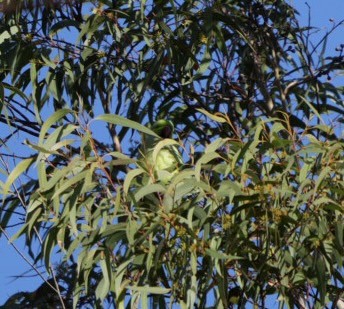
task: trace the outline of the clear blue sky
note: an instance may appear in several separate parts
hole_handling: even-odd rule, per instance
[[[13,280],[13,276],[18,276],[29,270],[29,267],[8,243],[5,238],[1,238],[0,243],[0,305],[12,294],[19,291],[33,291],[42,281],[37,277],[30,277],[25,279]],[[344,18],[344,0],[328,0],[324,1],[314,0],[309,0],[308,3],[311,8],[311,23],[325,31],[331,28],[332,24],[329,20],[331,18],[338,22]],[[328,54],[332,54],[335,55],[335,48],[340,44],[344,44],[344,27],[341,27],[332,35],[328,44]],[[302,25],[306,25],[308,16],[308,6],[303,1],[294,0],[290,2],[298,9],[301,14],[300,21]],[[24,243],[18,242],[16,244],[21,251],[25,252],[23,244]],[[277,303],[273,303],[271,308],[278,308]]]

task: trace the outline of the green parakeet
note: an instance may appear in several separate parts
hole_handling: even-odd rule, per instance
[[[183,163],[182,157],[177,147],[177,142],[171,139],[174,131],[174,126],[171,121],[162,119],[155,122],[151,128],[160,138],[146,135],[144,137],[142,154],[147,168],[150,172],[153,171],[157,179],[165,183],[171,180],[171,179],[178,171],[178,169]]]

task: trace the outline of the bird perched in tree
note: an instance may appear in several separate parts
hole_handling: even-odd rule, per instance
[[[178,143],[171,139],[174,131],[174,126],[172,121],[162,119],[155,122],[151,127],[152,131],[156,133],[160,138],[149,135],[145,135],[143,141],[142,154],[146,168],[150,172],[154,172],[154,176],[163,183],[167,183],[178,172],[179,168],[183,163],[182,157],[177,147]]]

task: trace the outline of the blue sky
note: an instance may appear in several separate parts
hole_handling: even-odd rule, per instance
[[[43,282],[37,277],[22,278],[18,280],[13,280],[13,276],[19,276],[30,269],[29,265],[18,254],[11,246],[4,237],[0,239],[0,255],[1,259],[0,270],[0,305],[12,294],[19,291],[32,291]],[[319,34],[324,34],[324,31],[331,29],[332,25],[331,19],[338,22],[344,18],[344,0],[325,0],[327,1],[311,0],[308,1],[309,7],[307,6],[305,1],[300,1],[294,0],[290,1],[299,11],[301,15],[300,19],[301,25],[307,25],[308,17],[308,9],[311,8],[311,24],[318,27],[323,31]],[[344,26],[342,26],[330,37],[330,41],[328,43],[328,54],[336,54],[335,49],[338,45],[344,43]],[[23,242],[16,242],[16,245],[21,252],[25,252]],[[334,81],[338,83],[343,81],[342,77],[340,80]],[[277,308],[277,303],[274,303],[273,306]],[[30,272],[31,276],[34,272]]]

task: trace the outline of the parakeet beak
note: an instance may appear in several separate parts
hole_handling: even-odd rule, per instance
[[[161,131],[159,135],[160,137],[165,138],[171,138],[172,136],[172,128],[169,126],[165,126]]]
[[[162,138],[164,139],[168,138],[172,138],[173,133],[174,129],[174,126],[172,122],[168,120],[162,119],[160,119],[153,124],[152,129],[152,130]]]

